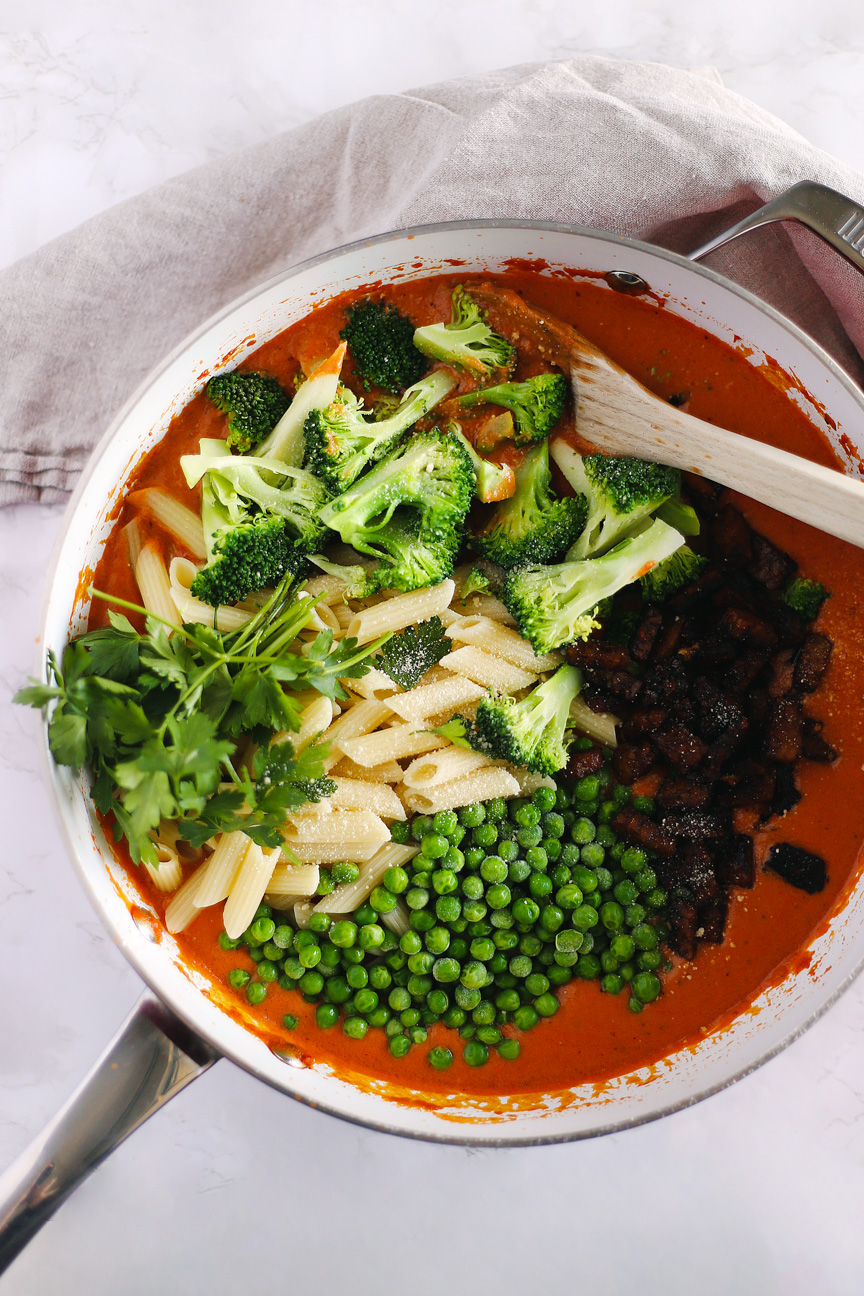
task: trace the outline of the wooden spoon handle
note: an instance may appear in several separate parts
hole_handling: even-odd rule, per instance
[[[779,449],[720,428],[655,400],[633,378],[625,400],[621,388],[612,395],[609,408],[605,408],[604,394],[595,380],[582,403],[577,424],[580,437],[604,452],[631,455],[695,472],[859,547],[864,547],[864,482]]]

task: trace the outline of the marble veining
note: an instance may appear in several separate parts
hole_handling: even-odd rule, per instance
[[[342,1289],[351,1293],[536,1292],[544,1289],[699,1296],[855,1296],[864,1270],[864,985],[857,983],[806,1035],[756,1074],[691,1110],[638,1130],[582,1144],[533,1150],[470,1151],[402,1141],[355,1128],[301,1107],[221,1062],[135,1135],[75,1194],[4,1278],[4,1294],[146,1296],[170,1286],[195,1294],[230,1292],[249,1282],[265,1291]],[[427,9],[393,0],[334,0],[326,7],[256,0],[241,9],[226,0],[33,1],[23,10],[6,5],[0,47],[0,264],[6,264],[103,209],[156,183],[359,97],[507,64],[592,51],[718,69],[724,81],[850,164],[864,168],[864,22],[847,0],[767,0],[697,8],[680,0],[616,0],[592,9],[569,0],[443,0]],[[0,808],[5,835],[0,863],[0,1165],[12,1160],[73,1088],[135,1001],[141,983],[97,921],[65,856],[41,777],[34,716],[8,704],[35,659],[43,581],[63,510],[22,506],[0,511],[0,593],[4,610],[0,652]]]

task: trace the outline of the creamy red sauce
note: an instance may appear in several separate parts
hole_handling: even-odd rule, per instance
[[[362,1042],[346,1038],[338,1026],[322,1032],[299,994],[271,986],[265,1003],[253,1009],[238,994],[232,1012],[275,1047],[286,1043],[360,1083],[378,1079],[429,1094],[532,1094],[598,1082],[659,1060],[682,1045],[696,1041],[754,1000],[761,989],[808,960],[802,952],[857,875],[864,831],[864,716],[864,664],[858,648],[864,597],[864,552],[744,497],[732,497],[754,528],[797,559],[802,573],[832,591],[817,624],[835,643],[833,659],[811,709],[825,721],[825,737],[842,754],[832,768],[801,761],[796,768],[802,799],[792,812],[757,833],[757,883],[752,891],[734,893],[723,945],[701,947],[694,963],[675,960],[660,999],[637,1017],[628,1010],[626,996],[604,996],[594,982],[573,981],[558,992],[562,1010],[526,1035],[518,1062],[505,1062],[491,1050],[488,1065],[475,1071],[462,1062],[459,1036],[439,1024],[430,1029],[428,1042],[397,1061],[389,1053],[383,1031],[370,1030]],[[649,300],[620,295],[585,279],[547,276],[526,271],[501,277],[534,304],[571,323],[660,397],[688,393],[688,410],[696,416],[834,468],[840,467],[830,443],[790,398],[776,372],[751,366],[742,354]],[[244,367],[265,369],[290,387],[296,373],[334,350],[347,303],[363,293],[336,298],[247,357]],[[199,492],[187,489],[177,464],[182,454],[196,451],[199,438],[224,435],[224,419],[202,393],[175,418],[163,442],[141,463],[132,488],[159,484],[195,509]],[[225,976],[231,967],[250,965],[240,953],[225,953],[216,942],[222,928],[220,904],[204,912],[178,939],[184,960],[206,978],[217,1003],[231,1006]],[[811,897],[760,868],[773,841],[789,840],[826,858],[829,882],[823,892]],[[450,291],[460,277],[451,275],[386,289],[388,298],[420,326],[448,316]],[[138,601],[120,528],[135,512],[127,503],[95,573],[96,587]],[[445,1073],[434,1072],[425,1058],[429,1048],[440,1043],[454,1049],[455,1064]],[[127,860],[126,866],[147,903],[162,914],[166,901]],[[543,367],[520,345],[520,379]],[[299,1026],[289,1034],[281,1025],[286,1011],[298,1016]],[[165,538],[144,517],[142,538]],[[90,625],[104,623],[104,605],[96,604]]]

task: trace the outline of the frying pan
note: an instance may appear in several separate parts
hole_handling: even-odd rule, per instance
[[[318,1065],[287,1046],[274,1048],[246,1027],[203,977],[183,965],[177,946],[117,864],[91,808],[86,778],[52,764],[43,730],[43,760],[68,850],[100,919],[149,989],[67,1105],[0,1180],[0,1271],[83,1178],[143,1121],[219,1058],[228,1058],[275,1088],[324,1111],[382,1131],[437,1141],[494,1146],[530,1145],[569,1140],[615,1131],[671,1113],[708,1096],[766,1061],[804,1030],[844,989],[864,965],[864,880],[859,879],[810,945],[810,966],[771,986],[732,1022],[654,1065],[605,1083],[519,1097],[416,1094]],[[86,626],[88,603],[81,574],[94,569],[109,534],[127,481],[143,455],[161,440],[173,416],[201,389],[206,375],[230,359],[234,363],[333,295],[365,285],[403,282],[458,267],[466,273],[503,270],[515,259],[549,268],[586,268],[612,291],[651,292],[665,307],[739,349],[756,365],[771,357],[795,380],[790,395],[834,445],[852,473],[864,448],[864,395],[822,349],[786,319],[745,290],[694,262],[721,244],[757,226],[784,219],[802,221],[864,271],[864,209],[830,189],[804,181],[685,258],[649,245],[587,228],[542,222],[470,221],[419,227],[356,243],[301,264],[230,305],[175,351],[135,394],[99,444],[69,505],[48,581],[42,647],[60,653],[67,640]]]

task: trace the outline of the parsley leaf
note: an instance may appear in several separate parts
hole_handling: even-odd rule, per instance
[[[427,671],[451,651],[451,644],[444,634],[444,627],[439,617],[435,616],[415,627],[409,627],[390,638],[381,650],[376,665],[405,690],[413,688]]]

